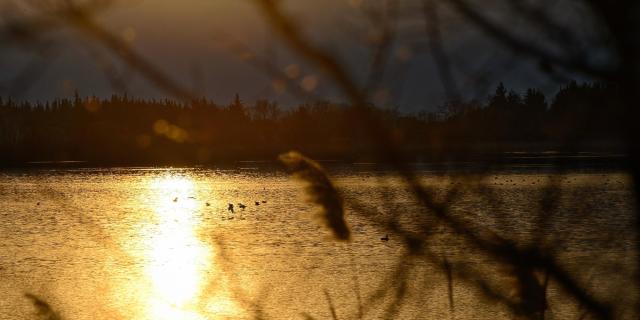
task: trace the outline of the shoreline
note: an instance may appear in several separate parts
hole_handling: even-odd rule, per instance
[[[407,161],[402,164],[414,170],[443,170],[475,172],[515,169],[520,170],[549,170],[553,169],[568,170],[584,169],[625,170],[628,165],[628,156],[621,152],[591,152],[587,151],[573,152],[549,151],[538,152],[534,151],[510,151],[499,153],[474,154],[463,156],[453,156],[445,158]],[[161,161],[107,161],[101,162],[77,160],[65,160],[61,161],[47,160],[7,163],[0,162],[0,170],[23,169],[104,169],[127,168],[192,169],[196,168],[209,169],[254,170],[285,170],[275,157],[271,159],[243,160],[225,160],[202,163],[186,161],[167,162]],[[320,158],[315,160],[327,169],[350,168],[354,170],[370,169],[377,170],[394,170],[394,163],[387,161],[377,161],[366,158],[361,160]]]

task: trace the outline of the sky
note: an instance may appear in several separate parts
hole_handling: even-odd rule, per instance
[[[197,94],[221,103],[229,103],[237,92],[247,104],[259,99],[275,100],[285,107],[318,98],[341,101],[341,95],[322,73],[291,52],[278,35],[274,34],[259,10],[251,0],[138,0],[120,1],[97,15],[97,21],[114,34],[130,43],[131,47],[171,78]],[[11,43],[0,44],[1,94],[6,96],[11,90],[10,82],[31,63],[36,65],[37,75],[28,89],[15,96],[20,99],[41,100],[72,96],[76,91],[83,96],[94,95],[105,98],[115,93],[151,98],[164,98],[168,93],[159,90],[138,74],[130,70],[96,41],[74,30],[62,29],[47,33],[44,39],[54,47],[42,57],[33,54],[32,48],[24,48]],[[483,100],[500,81],[520,92],[529,87],[538,87],[552,94],[561,85],[541,71],[536,62],[518,57],[445,9],[441,14],[442,28],[445,50],[451,56],[456,83],[463,96]],[[399,34],[390,53],[381,85],[370,97],[373,102],[384,107],[396,107],[405,112],[436,109],[446,99],[441,81],[428,48],[421,8],[415,0],[400,1]],[[368,78],[372,47],[365,42],[376,35],[362,13],[363,0],[283,1],[286,13],[293,17],[309,40],[336,55],[361,85]],[[289,75],[288,86],[298,86],[301,90],[283,90],[282,83],[264,69],[245,59],[246,55],[233,48],[240,44],[248,49],[258,61],[268,62],[276,70]],[[114,74],[123,80],[124,86],[113,86],[106,74]],[[382,3],[377,0],[369,0],[368,4]],[[5,6],[12,0],[0,0]],[[31,13],[22,7],[17,11]]]

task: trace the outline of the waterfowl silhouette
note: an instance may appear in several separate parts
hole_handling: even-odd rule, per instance
[[[388,234],[384,234],[386,235],[379,240],[383,241],[389,241],[389,239]]]
[[[246,205],[242,204],[243,203],[238,203],[238,207],[243,210],[246,208]]]
[[[228,206],[228,211],[231,211],[229,212],[234,213],[234,205],[231,203],[229,203]]]
[[[264,204],[265,204],[268,202],[265,200],[260,201]]]
[[[258,206],[260,205],[260,202],[259,201],[255,201],[255,205]]]
[[[210,205],[210,203],[208,202],[206,202],[206,206],[209,207]]]
[[[173,200],[173,202],[177,202],[178,201],[178,197],[175,197]]]

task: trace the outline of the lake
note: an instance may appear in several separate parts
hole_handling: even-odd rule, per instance
[[[351,242],[337,242],[316,215],[318,208],[306,199],[304,184],[280,170],[260,168],[209,169],[194,168],[25,169],[0,171],[0,319],[36,318],[34,305],[24,294],[37,295],[65,319],[329,319],[383,319],[512,319],[507,305],[489,297],[467,273],[495,285],[496,290],[511,298],[514,294],[507,268],[474,247],[470,240],[452,230],[422,206],[395,172],[364,165],[331,169],[331,175],[346,201],[346,219],[352,234]],[[437,200],[451,196],[447,203],[450,214],[466,222],[471,230],[495,232],[523,246],[544,245],[573,277],[594,296],[612,305],[616,317],[637,319],[636,260],[634,220],[631,181],[625,173],[615,170],[573,170],[558,172],[543,168],[514,167],[479,175],[428,168],[415,169],[420,180],[431,188]],[[585,311],[552,278],[547,289],[548,318],[576,319]],[[412,253],[398,235],[388,229],[388,222],[410,233],[429,233],[424,246]],[[451,282],[434,260],[447,258],[454,270]],[[452,195],[446,191],[459,187],[460,191]],[[228,210],[228,203],[234,204],[234,214]],[[547,213],[541,221],[539,212]]]

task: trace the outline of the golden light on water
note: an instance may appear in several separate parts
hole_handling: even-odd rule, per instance
[[[197,203],[191,198],[195,190],[193,182],[189,178],[168,176],[152,182],[152,188],[155,192],[157,203],[155,209],[157,221],[157,229],[148,239],[147,263],[145,265],[145,273],[151,280],[153,294],[149,302],[149,314],[155,319],[199,319],[195,303],[201,290],[200,282],[206,281],[206,271],[211,269],[211,248],[199,240],[195,232],[199,222],[196,216]]]
[[[203,241],[199,235],[203,217],[202,210],[206,202],[197,198],[198,190],[193,179],[184,176],[168,175],[152,180],[149,185],[150,199],[154,214],[149,222],[144,224],[140,229],[142,272],[145,278],[139,280],[145,284],[137,287],[144,287],[143,300],[143,317],[151,319],[214,319],[218,316],[230,316],[238,313],[237,307],[226,292],[203,293],[211,280],[219,281],[223,276],[216,268],[214,247]]]

